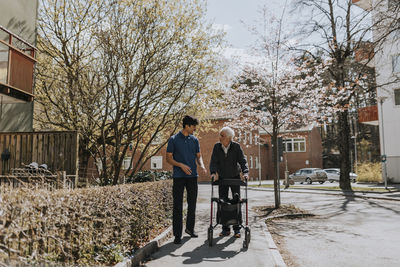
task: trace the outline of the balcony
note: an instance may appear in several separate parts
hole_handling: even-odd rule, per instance
[[[352,3],[356,5],[365,10],[370,11],[372,8],[372,0],[352,0]]]
[[[370,106],[358,109],[358,114],[359,122],[362,123],[371,125],[378,126],[378,110],[376,105],[372,106]]]
[[[1,26],[0,27],[0,95],[2,103],[20,103],[33,101],[34,94],[33,91],[33,80],[34,68],[36,61],[35,57],[37,49],[32,45],[22,39]]]
[[[364,42],[359,44],[361,45],[354,51],[355,55],[355,60],[360,63],[362,64],[366,64],[368,66],[372,68],[375,67],[374,60],[374,54],[375,56],[374,48],[373,44],[369,42]]]

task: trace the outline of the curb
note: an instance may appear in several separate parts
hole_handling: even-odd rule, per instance
[[[400,199],[382,196],[376,196],[360,195],[349,193],[345,193],[338,191],[337,193],[333,193],[337,191],[327,190],[323,190],[316,191],[318,190],[312,191],[315,189],[290,189],[290,191],[288,190],[280,190],[280,192],[295,193],[317,194],[329,195],[344,196],[349,196],[358,198],[371,199],[383,200],[394,201],[400,201]],[[254,188],[248,187],[249,190],[262,191],[269,191],[273,192],[274,190],[273,189],[265,188]],[[299,190],[307,190],[307,192],[301,191],[296,191]],[[361,194],[366,194],[364,193],[363,193]]]
[[[158,250],[165,241],[169,239],[172,234],[172,226],[169,226],[167,229],[155,238],[147,243],[147,244],[136,251],[133,257],[129,259],[125,259],[124,261],[118,263],[113,267],[133,267],[140,266],[140,263],[152,254]]]
[[[267,241],[267,245],[270,252],[271,253],[274,264],[275,267],[287,267],[271,235],[268,229],[266,222],[264,220],[263,225],[264,223],[263,232]]]

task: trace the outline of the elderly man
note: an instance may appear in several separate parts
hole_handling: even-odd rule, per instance
[[[213,150],[210,163],[210,168],[211,178],[216,178],[216,174],[218,174],[218,179],[240,179],[240,169],[242,172],[244,177],[248,179],[248,169],[247,162],[244,156],[243,150],[241,148],[239,143],[233,142],[234,132],[230,127],[223,127],[219,133],[219,138],[220,142],[215,144]],[[228,199],[229,189],[230,188],[233,197],[236,193],[240,197],[240,185],[219,185],[219,198]],[[219,236],[230,236],[230,227],[227,225],[223,225],[223,229]],[[234,225],[233,228],[235,237],[240,238],[240,225]]]

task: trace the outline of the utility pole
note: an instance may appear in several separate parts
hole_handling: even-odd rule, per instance
[[[381,122],[381,131],[382,135],[381,137],[382,142],[381,153],[382,171],[382,175],[384,179],[385,187],[386,190],[387,188],[387,183],[386,162],[385,147],[384,134],[383,109],[383,103],[387,98],[388,97],[382,96],[378,98],[380,104],[381,114],[380,124]]]
[[[257,140],[258,150],[258,160],[259,176],[259,186],[261,186],[261,173],[262,175],[261,166],[261,156],[260,149],[261,151],[260,147],[261,145],[260,138],[260,134],[259,132]]]
[[[355,171],[353,172],[357,173],[357,167],[358,163],[357,156],[357,141],[358,131],[357,122],[357,118],[356,116],[358,115],[355,115],[354,120],[354,143],[355,157],[354,155],[355,159],[355,169],[354,167]]]

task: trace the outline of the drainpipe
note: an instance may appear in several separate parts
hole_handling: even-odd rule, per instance
[[[0,103],[0,122],[2,118],[3,103],[3,96],[1,96]]]

